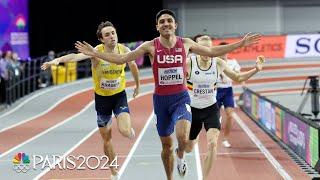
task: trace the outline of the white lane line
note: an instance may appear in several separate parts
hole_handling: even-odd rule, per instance
[[[57,106],[65,100],[73,96],[81,93],[90,89],[92,89],[92,87],[88,87],[90,88],[83,89],[75,92],[67,96],[60,100],[50,107],[45,111],[41,113],[31,117],[27,119],[14,124],[9,126],[2,129],[0,129],[0,133],[2,133],[2,132],[24,123],[39,117],[47,113],[51,110]],[[140,87],[144,86],[152,84],[153,83],[147,83],[145,84],[144,84]],[[128,86],[127,89],[129,89],[133,88],[133,86]],[[140,80],[150,79],[149,78],[149,77],[145,78]],[[130,82],[132,81],[127,81]],[[81,82],[83,82],[82,80]],[[57,89],[56,87],[55,89]],[[34,99],[33,97],[32,99]],[[11,111],[13,111],[12,109]],[[1,116],[3,116],[2,114]]]
[[[98,127],[97,127],[94,129],[82,139],[76,144],[65,153],[63,155],[60,161],[57,162],[43,170],[40,174],[39,174],[33,179],[39,179],[41,177],[53,168],[59,163],[60,163],[62,159],[63,159],[69,154],[73,151],[85,141],[89,138],[97,131],[98,131]]]
[[[64,124],[80,115],[90,107],[94,102],[95,101],[92,101],[86,105],[81,111],[76,114],[57,124],[38,134],[18,145],[1,154],[0,157],[1,158],[11,152],[28,143],[40,137],[54,129]]]
[[[90,78],[91,79],[80,80],[82,81],[77,81],[73,83],[64,84],[62,85],[52,87],[54,88],[49,88],[45,90],[38,93],[39,92],[35,91],[35,94],[29,98],[28,98],[22,102],[17,106],[9,111],[1,115],[0,114],[0,118],[1,118],[12,113],[17,110],[21,108],[22,106],[36,98],[44,94],[48,93],[52,91],[55,91],[62,88],[69,86],[75,85],[81,83],[87,82],[88,81],[92,79]]]
[[[98,128],[96,128],[93,130],[76,144],[65,153],[64,153],[62,157],[66,157],[69,154],[77,148],[85,141],[91,137],[97,130],[98,132]],[[133,154],[131,151],[133,150],[134,147],[135,149],[137,145],[135,144],[140,143],[137,141],[140,141],[142,136],[144,133],[146,128],[150,122],[152,118],[149,117],[147,124],[145,126],[141,132],[135,143],[132,148],[128,155],[129,158],[131,158],[132,154]],[[48,167],[41,172],[41,173],[37,175],[34,179],[36,179],[36,180],[42,177],[43,176],[58,164],[60,163],[60,161],[56,161],[58,162],[52,164],[52,166]],[[128,158],[127,158],[124,163],[124,164],[121,168],[119,172],[119,176],[120,178],[121,174],[120,175],[121,169],[123,174],[124,169],[127,164],[125,165],[126,162]],[[139,94],[139,97],[144,96],[144,95],[152,93],[152,91],[148,92],[147,92]],[[128,101],[130,102],[134,98],[130,98]],[[151,117],[153,117],[153,113],[152,112]],[[61,159],[62,160],[64,158],[61,158]],[[131,153],[131,157],[130,154],[130,153]],[[148,85],[147,83],[146,85]]]
[[[0,130],[0,134],[1,133],[16,126],[20,125],[27,122],[35,119],[43,115],[44,115],[50,111],[55,108],[60,104],[66,100],[72,97],[89,90],[93,88],[91,87],[89,88],[88,88],[81,90],[75,92],[66,96],[58,101],[46,110],[45,111],[41,113],[24,120],[17,123],[11,125]]]
[[[88,107],[94,103],[94,101],[90,101],[81,111],[66,119],[46,130],[29,139],[18,145],[1,154],[0,153],[0,158],[1,158],[14,150],[32,141],[37,138],[42,136],[43,135],[65,123],[74,118],[78,116],[82,113],[87,109],[90,108]],[[139,96],[142,96],[146,94],[151,93],[151,91],[149,92],[139,94]],[[152,83],[149,83],[142,85],[143,87],[146,86],[148,86]],[[134,98],[130,98],[129,101],[130,101]],[[128,88],[126,89],[132,89],[132,87]]]
[[[238,152],[222,153],[217,153],[218,156],[229,155],[251,155],[262,154],[262,152],[260,151],[254,151],[250,152],[251,151],[247,152]],[[140,155],[142,154],[138,155],[137,154],[132,156],[132,157],[137,158],[161,158],[161,156],[160,154],[156,154]],[[1,159],[0,162],[12,162],[12,158],[8,159]],[[190,153],[185,154],[186,157],[190,157],[197,156]],[[118,157],[123,158],[129,157],[126,155],[118,155]],[[205,153],[199,153],[200,156],[204,156],[207,154]],[[55,159],[50,157],[48,159],[50,160]]]
[[[36,98],[44,94],[48,93],[52,91],[55,91],[59,89],[67,87],[67,86],[71,86],[76,85],[82,83],[84,83],[88,81],[91,81],[91,78],[86,78],[88,79],[74,81],[74,82],[67,83],[62,85],[58,85],[51,88],[46,89],[40,92],[34,91],[35,94],[30,97],[26,99],[17,106],[10,110],[6,112],[5,113],[0,115],[0,120],[3,117],[13,113],[14,112],[22,107],[22,106]],[[152,78],[152,76],[146,76],[139,80],[143,80]],[[132,79],[134,78],[127,78],[128,82],[135,82]],[[142,72],[141,70],[140,72]],[[92,89],[92,86],[91,87]]]
[[[262,154],[262,152],[260,151],[253,151],[251,152],[238,152],[222,153],[217,153],[217,155],[251,155]],[[158,158],[160,157],[161,159],[161,154],[134,154],[136,155],[132,155],[132,157],[137,158]],[[191,153],[186,153],[185,156],[188,157],[193,157],[197,156],[196,154],[194,155]],[[127,155],[118,155],[118,157],[122,158],[126,158],[129,156]],[[200,156],[204,156],[207,154],[205,153],[200,153],[198,152]],[[12,161],[12,159],[8,159],[6,160],[2,160],[3,161]],[[196,151],[195,153],[197,153]],[[198,149],[199,151],[199,148]],[[1,160],[0,161],[1,163]]]
[[[198,143],[196,143],[194,149],[195,147],[195,152],[196,164],[197,168],[198,180],[202,180],[203,176],[202,172],[201,161],[200,156]]]
[[[266,148],[262,143],[254,134],[248,127],[241,119],[238,115],[234,113],[234,118],[239,125],[245,132],[249,137],[261,151],[278,172],[285,180],[292,180],[292,178],[285,170],[280,164],[272,155]]]
[[[152,113],[149,117],[146,123],[146,124],[139,135],[139,136],[131,149],[127,157],[124,162],[119,171],[119,179],[121,179],[122,174],[123,176],[124,171],[126,168],[135,151],[143,136],[145,132],[148,127],[154,116],[154,112],[152,112]]]

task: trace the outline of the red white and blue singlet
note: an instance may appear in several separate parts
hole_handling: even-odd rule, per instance
[[[154,39],[154,45],[155,49],[153,62],[152,66],[155,83],[155,91],[153,97],[154,112],[157,118],[157,128],[159,136],[164,137],[171,135],[174,131],[174,128],[177,121],[182,119],[186,120],[191,121],[191,116],[190,99],[185,82],[187,69],[186,64],[186,53],[184,48],[183,41],[181,37],[176,37],[177,41],[174,47],[169,49],[162,46],[158,38]]]
[[[177,36],[177,41],[174,47],[169,49],[162,46],[158,37],[154,41],[155,52],[152,67],[154,76],[155,84],[155,94],[162,95],[166,95],[175,94],[187,90],[185,85],[186,71],[186,53],[184,48],[182,38]]]

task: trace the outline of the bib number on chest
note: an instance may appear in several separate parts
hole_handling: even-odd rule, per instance
[[[195,96],[213,96],[215,92],[215,89],[214,84],[204,84],[200,83],[202,84],[194,84],[193,87],[193,92]]]
[[[101,79],[100,83],[100,87],[101,89],[110,90],[114,90],[119,88],[120,84],[120,79]]]
[[[159,68],[158,71],[158,75],[159,85],[172,85],[183,84],[184,82],[184,77],[183,68],[181,67],[173,67],[171,68]]]

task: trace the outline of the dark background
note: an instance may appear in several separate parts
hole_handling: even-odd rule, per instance
[[[98,44],[99,42],[96,37],[96,31],[99,24],[103,21],[109,20],[113,23],[117,30],[119,42],[129,42],[143,40],[150,40],[159,35],[158,34],[155,28],[155,16],[158,11],[162,9],[162,1],[150,1],[150,3],[145,3],[134,1],[128,1],[92,0],[88,1],[62,0],[48,0],[44,1],[36,0],[29,0],[29,30],[30,52],[32,58],[40,56],[47,55],[48,50],[54,50],[56,53],[69,50],[74,50],[74,44],[77,40],[86,41],[94,45]]]

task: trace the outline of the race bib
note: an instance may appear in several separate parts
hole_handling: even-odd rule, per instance
[[[158,71],[158,77],[159,85],[172,85],[183,84],[184,82],[184,77],[183,68],[181,67],[173,67],[171,68],[159,68]]]
[[[198,96],[205,97],[213,96],[215,92],[215,89],[214,84],[203,83],[199,83],[195,84],[194,82],[193,86],[193,90],[194,96]]]
[[[118,89],[120,85],[120,79],[103,79],[103,77],[100,81],[100,87],[101,89],[110,90]]]

